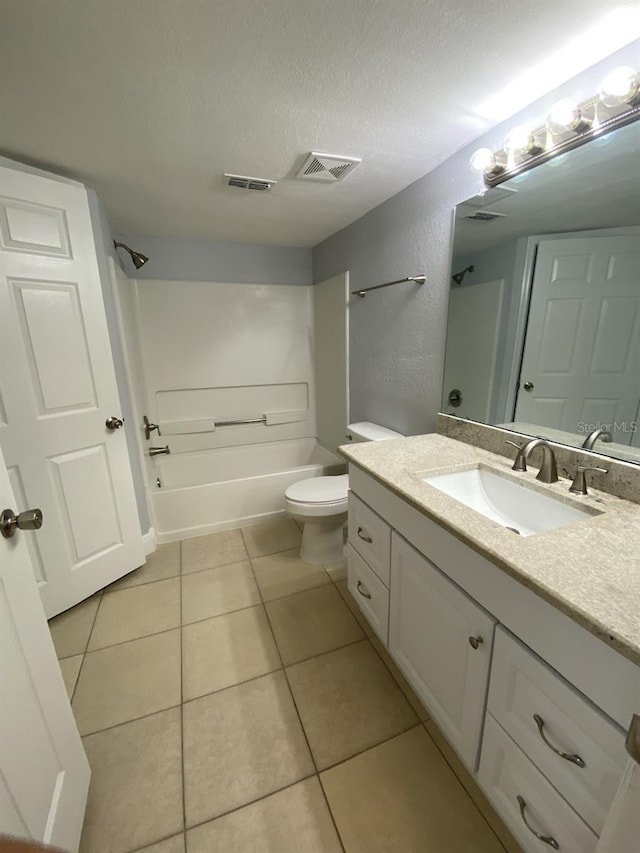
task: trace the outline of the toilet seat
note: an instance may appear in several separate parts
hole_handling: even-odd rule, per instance
[[[286,505],[290,512],[308,516],[333,516],[347,511],[348,503],[348,474],[333,476],[326,476],[311,478],[295,483],[288,487],[285,493]]]

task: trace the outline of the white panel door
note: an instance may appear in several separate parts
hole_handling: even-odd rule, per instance
[[[51,521],[45,514],[43,529],[39,531],[16,531],[11,538],[0,537],[0,679],[2,694],[0,705],[0,833],[44,842],[69,851],[77,850],[82,826],[90,775],[89,767],[69,703],[34,577],[29,544],[37,541]],[[9,509],[16,511],[16,496],[12,492],[7,470],[0,450],[0,510]]]
[[[577,433],[586,432],[595,425],[611,425],[615,442],[630,445],[633,435],[631,424],[635,420],[640,394],[640,228],[628,236],[579,237],[541,242],[538,248],[515,420]],[[524,383],[534,386],[528,391]]]
[[[496,358],[502,314],[504,278],[489,282],[483,282],[469,286],[453,286],[450,294],[442,404],[444,412],[487,422],[491,421],[491,404],[496,372]],[[451,406],[448,399],[449,393],[458,389],[462,395],[462,403],[458,406]]]
[[[85,188],[0,167],[0,441],[20,511],[35,502],[44,510],[49,523],[29,549],[47,617],[60,613],[144,562],[143,548],[124,433],[106,429],[106,418],[121,415]]]
[[[389,651],[454,748],[472,772],[476,770],[486,698],[495,624],[495,620],[424,557],[394,532],[392,542],[389,626]]]

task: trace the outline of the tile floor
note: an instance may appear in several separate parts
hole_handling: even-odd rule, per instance
[[[362,616],[347,589],[345,565],[311,567],[299,558],[300,530],[288,519],[160,546],[144,566],[50,623],[53,639],[93,774],[80,853],[451,853],[511,853],[520,850],[450,748]]]

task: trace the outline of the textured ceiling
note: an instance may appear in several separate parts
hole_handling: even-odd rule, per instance
[[[627,17],[624,26],[606,26],[613,12],[629,15],[635,5],[597,0],[495,0],[277,0],[0,0],[0,148],[5,154],[84,180],[99,192],[118,232],[311,247],[408,185],[503,118],[639,35],[638,25]],[[310,150],[360,157],[364,161],[340,184],[297,182],[292,176]],[[271,192],[255,193],[224,187],[221,177],[225,171],[279,180]]]

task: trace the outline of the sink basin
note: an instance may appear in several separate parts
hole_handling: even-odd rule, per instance
[[[583,508],[573,503],[566,503],[553,495],[544,493],[493,471],[489,468],[479,465],[472,468],[444,474],[422,477],[423,481],[511,531],[525,537],[540,532],[557,528],[600,514],[590,508]]]

